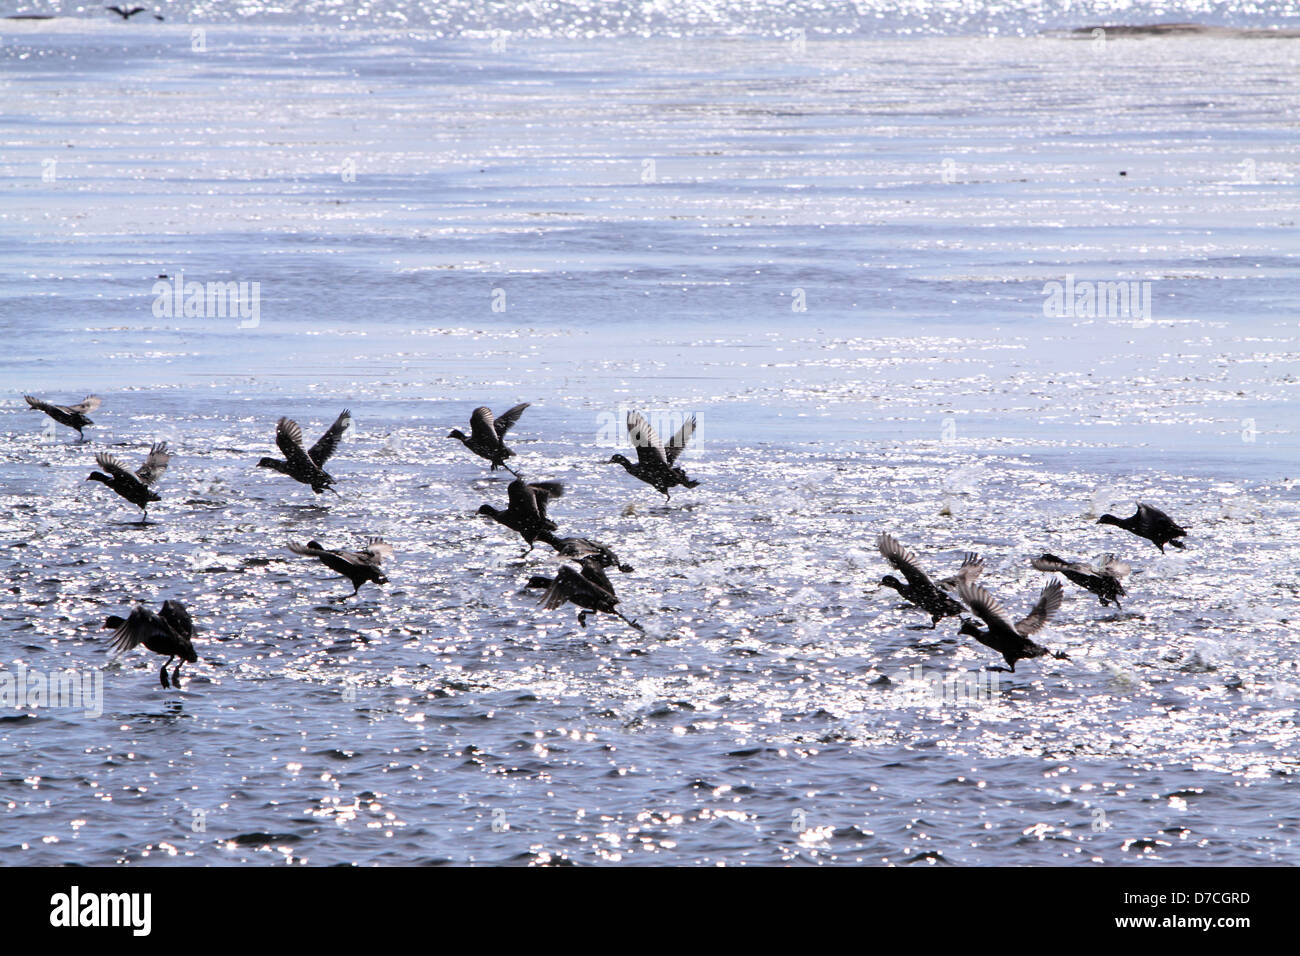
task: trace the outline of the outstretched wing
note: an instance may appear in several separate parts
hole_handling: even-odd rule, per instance
[[[120,655],[144,643],[152,637],[156,636],[165,640],[169,636],[166,623],[155,613],[143,607],[138,606],[133,610],[128,618],[117,627],[110,641],[115,657]]]
[[[521,403],[511,408],[503,414],[495,419],[494,427],[496,435],[501,439],[514,426],[526,408],[530,406],[530,403]]]
[[[48,413],[56,410],[65,411],[70,411],[70,409],[65,409],[62,407],[53,405],[49,403],[29,395],[24,395],[24,398],[31,408],[37,410]]]
[[[395,550],[381,538],[373,537],[368,539],[366,547],[357,553],[363,564],[379,567],[384,560],[392,560]]]
[[[982,557],[978,554],[969,552],[964,555],[963,563],[955,574],[939,582],[940,586],[954,591],[962,582],[974,583],[982,573],[985,565]]]
[[[96,463],[112,477],[129,485],[139,484],[140,480],[137,475],[127,470],[116,458],[109,454],[100,452],[95,457]]]
[[[68,410],[75,413],[87,413],[95,410],[102,405],[102,400],[99,396],[89,395],[82,402],[68,407]]]
[[[500,444],[500,439],[492,413],[488,407],[484,406],[475,409],[471,416],[470,422],[472,439],[488,448]]]
[[[669,460],[658,436],[648,422],[639,412],[633,411],[628,413],[626,424],[630,441],[636,449],[640,464],[654,469],[664,469],[668,467]]]
[[[164,442],[153,444],[143,465],[134,473],[140,482],[147,486],[151,485],[163,474],[167,467],[171,457]]]
[[[1069,571],[1086,574],[1097,574],[1096,570],[1090,566],[1076,562],[1069,561],[1045,552],[1041,557],[1032,560],[1031,565],[1034,569],[1047,572],[1058,572],[1062,573]]]
[[[1113,554],[1107,554],[1101,560],[1101,573],[1112,577],[1118,580],[1128,576],[1131,572],[1131,565],[1126,562],[1118,560]]]
[[[287,542],[287,548],[294,553],[299,555],[319,558],[325,555],[333,553],[329,550],[317,547],[313,547],[309,544],[305,545],[293,542]]]
[[[919,567],[917,555],[888,533],[882,533],[878,536],[877,547],[884,558],[897,570],[901,572],[912,587],[927,587],[931,585],[929,578]]]
[[[669,442],[665,450],[667,461],[670,465],[674,463],[694,434],[696,430],[697,423],[696,416],[692,415],[675,434]]]
[[[1016,623],[1015,630],[1024,636],[1030,635],[1041,629],[1061,605],[1063,592],[1060,580],[1053,578],[1043,587],[1038,601],[1028,615]]]
[[[345,409],[332,425],[308,451],[308,456],[318,467],[323,468],[324,464],[333,454],[351,421],[350,411]],[[301,444],[301,434],[298,442]]]
[[[998,600],[983,586],[969,582],[963,582],[957,590],[962,601],[991,628],[998,627],[1009,630],[1013,627],[1006,617],[1005,610]]]
[[[555,609],[575,596],[583,597],[588,603],[602,603],[614,600],[613,596],[588,579],[568,565],[562,565],[554,581],[543,597],[542,604],[547,610]]]
[[[277,422],[276,443],[291,467],[301,471],[312,472],[319,468],[302,447],[302,433],[298,424],[293,420],[283,417]]]

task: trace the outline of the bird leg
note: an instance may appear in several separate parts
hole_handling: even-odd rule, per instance
[[[171,655],[166,662],[165,661],[159,671],[161,687],[168,690],[170,686],[168,680],[166,672],[167,668],[175,658],[175,655]]]
[[[614,613],[630,626],[639,632],[644,633],[644,627],[635,620],[627,618],[622,612],[616,609],[613,613]]]
[[[579,611],[578,620],[581,627],[585,629],[587,625],[586,624],[586,619],[587,611]]]
[[[179,689],[179,676],[180,670],[183,665],[184,661],[177,664],[172,674],[172,686]]]

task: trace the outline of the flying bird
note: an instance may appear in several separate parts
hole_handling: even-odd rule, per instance
[[[967,553],[959,570],[954,576],[944,579],[936,585],[920,567],[916,554],[888,533],[881,533],[877,540],[877,548],[891,566],[903,574],[906,584],[890,574],[881,579],[880,584],[894,589],[906,600],[932,616],[932,630],[944,617],[961,615],[965,608],[946,591],[957,589],[962,583],[975,582],[985,566],[979,555]]]
[[[688,488],[695,488],[699,483],[688,478],[683,469],[674,464],[696,430],[696,418],[693,414],[681,427],[665,447],[649,423],[639,412],[631,411],[627,417],[626,425],[630,440],[636,449],[638,461],[634,464],[621,454],[614,454],[606,464],[619,463],[629,474],[654,487],[670,501],[669,489],[679,485]]]
[[[151,487],[166,470],[171,456],[167,450],[166,441],[151,445],[150,451],[143,465],[133,473],[127,470],[116,458],[106,453],[98,453],[95,458],[96,462],[105,472],[93,471],[86,480],[102,482],[119,495],[142,509],[141,525],[147,522],[147,509],[150,503],[160,501],[160,497]]]
[[[43,412],[58,423],[77,430],[81,441],[85,440],[82,428],[95,423],[85,414],[99,408],[103,401],[97,396],[91,395],[76,405],[64,406],[48,403],[26,394],[25,399],[31,409]]]
[[[564,557],[579,561],[588,557],[594,558],[601,568],[617,567],[621,573],[629,573],[634,570],[632,566],[622,563],[616,554],[608,546],[587,538],[574,537],[558,538],[548,532],[538,537],[552,546],[558,553]]]
[[[293,553],[318,559],[327,567],[346,578],[354,585],[353,597],[357,594],[361,585],[368,582],[387,585],[388,579],[381,573],[381,564],[386,559],[391,560],[394,554],[393,548],[378,537],[371,537],[364,548],[357,551],[327,549],[314,540],[304,545],[290,542],[287,546]]]
[[[1099,568],[1085,563],[1068,561],[1050,554],[1044,554],[1039,558],[1032,560],[1031,565],[1037,570],[1060,573],[1077,585],[1098,596],[1103,607],[1112,601],[1117,609],[1121,608],[1119,598],[1127,594],[1121,580],[1131,572],[1130,565],[1116,559],[1114,555],[1105,555]]]
[[[162,688],[179,687],[179,672],[184,663],[194,663],[198,659],[193,646],[194,626],[188,611],[180,601],[168,600],[163,603],[160,613],[156,613],[142,606],[137,606],[125,620],[117,615],[107,617],[104,626],[115,630],[111,643],[115,659],[124,653],[142,644],[153,653],[169,656],[158,672]],[[178,655],[182,661],[175,666],[169,685],[166,669]]]
[[[508,487],[508,508],[501,510],[487,504],[481,506],[476,513],[488,516],[521,535],[529,546],[527,550],[531,553],[537,540],[556,530],[558,526],[547,517],[547,506],[550,500],[561,497],[564,491],[563,484],[554,481],[526,482],[522,479],[515,479]]]
[[[491,462],[491,471],[503,467],[519,478],[518,474],[504,460],[516,454],[504,444],[504,436],[518,420],[530,403],[521,403],[511,408],[498,418],[494,418],[490,409],[485,406],[477,408],[472,414],[470,421],[471,433],[468,437],[458,429],[452,430],[447,437],[460,440],[469,451]]]
[[[587,614],[594,612],[612,613],[638,631],[644,631],[643,627],[634,620],[628,618],[616,607],[620,602],[614,591],[614,587],[603,570],[596,556],[589,556],[581,559],[581,572],[568,565],[562,565],[554,578],[538,575],[530,577],[527,587],[547,590],[541,604],[546,610],[553,610],[568,601],[583,609],[578,614],[579,625],[585,629]]]
[[[1013,674],[1017,660],[1048,656],[1064,660],[1070,659],[1062,652],[1053,652],[1031,640],[1030,636],[1042,628],[1062,604],[1062,585],[1058,579],[1053,578],[1042,588],[1038,601],[1028,615],[1012,624],[999,601],[982,586],[971,582],[963,582],[958,589],[959,596],[987,626],[987,630],[981,628],[970,619],[964,619],[958,632],[976,638],[979,642],[1003,655]],[[1008,670],[993,666],[990,670]]]
[[[1188,532],[1162,511],[1152,506],[1139,503],[1135,514],[1129,518],[1121,519],[1111,514],[1102,514],[1097,523],[1118,526],[1155,544],[1165,554],[1165,544],[1170,544],[1181,550],[1186,547],[1182,541],[1176,539],[1184,537]]]
[[[323,470],[325,463],[333,454],[351,422],[350,411],[345,409],[331,426],[309,450],[304,451],[302,432],[298,424],[293,420],[283,417],[277,423],[276,444],[285,456],[285,460],[263,457],[258,461],[257,466],[271,469],[310,486],[315,494],[320,494],[327,490],[333,491],[334,477]]]

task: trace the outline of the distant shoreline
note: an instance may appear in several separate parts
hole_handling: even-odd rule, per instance
[[[1300,38],[1300,28],[1285,28],[1271,29],[1224,27],[1185,22],[1174,22],[1133,25],[1119,24],[1101,24],[1076,28],[1066,31],[1059,30],[1045,31],[1048,35],[1060,35],[1089,38],[1100,28],[1109,36],[1200,36],[1254,38]]]

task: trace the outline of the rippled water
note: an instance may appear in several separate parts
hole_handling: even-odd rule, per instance
[[[1294,406],[1298,383],[1295,116],[1300,45],[1258,40],[868,39],[731,39],[453,40],[406,32],[211,26],[200,53],[183,25],[64,23],[0,25],[6,104],[0,160],[0,315],[9,348],[0,359],[0,635],[5,672],[98,668],[108,660],[103,616],[169,597],[185,600],[202,631],[181,692],[158,687],[157,658],[138,650],[104,673],[104,715],[51,707],[0,712],[0,860],[16,863],[454,862],[1295,863],[1300,522]],[[985,683],[992,653],[882,594],[875,534],[887,528],[945,575],[969,548],[987,556],[986,584],[1020,613],[1043,582],[1027,560],[1044,551],[1085,559],[1113,550],[1136,568],[1120,613],[1075,588],[1040,639],[1072,660],[1024,661],[988,695],[932,695],[933,676]],[[556,565],[473,512],[506,489],[446,434],[482,402],[498,408],[533,401],[511,437],[526,475],[567,483],[553,510],[563,532],[606,540],[636,569],[614,581],[644,636],[611,618],[542,610],[525,580]],[[698,440],[681,461],[702,485],[667,502],[606,462],[625,407],[700,417]],[[253,467],[287,414],[313,439],[346,406],[357,423],[331,464],[342,497],[323,496]],[[183,271],[188,279],[259,282],[260,320],[155,317],[153,283]],[[149,524],[87,476],[100,449],[135,463],[162,437],[176,452]],[[1043,286],[1065,279],[1151,282],[1150,316],[1049,317]],[[308,538],[347,548],[379,533],[398,549],[388,586],[360,592],[283,545]],[[1162,554],[1094,517],[1156,502],[1191,529],[1187,551]],[[65,401],[104,396],[83,446],[24,406],[24,391]]]

